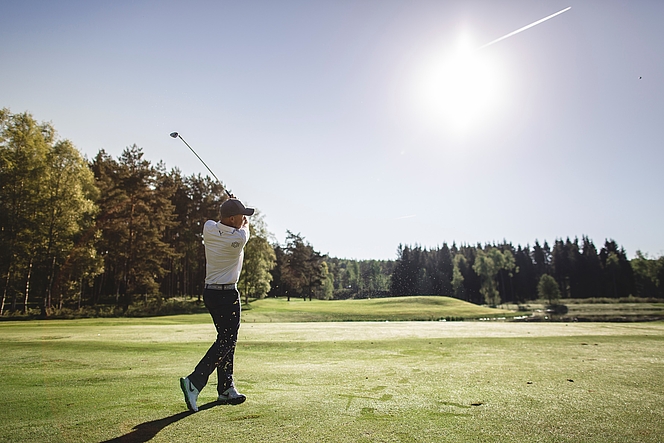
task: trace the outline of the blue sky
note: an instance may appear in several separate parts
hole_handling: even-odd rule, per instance
[[[37,120],[52,122],[61,137],[69,139],[90,158],[103,148],[115,157],[135,142],[149,160],[180,168],[185,175],[207,171],[181,142],[167,135],[177,130],[239,198],[263,212],[270,231],[282,242],[287,229],[303,235],[318,250],[336,257],[392,259],[400,243],[435,247],[444,243],[510,242],[517,244],[587,235],[600,247],[606,238],[616,239],[632,257],[638,249],[655,257],[664,254],[664,26],[664,2],[569,1],[193,1],[35,2],[0,1],[0,105],[16,112],[30,111]],[[571,5],[572,10],[480,51],[473,49]]]

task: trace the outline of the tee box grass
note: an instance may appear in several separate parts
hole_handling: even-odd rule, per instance
[[[189,373],[214,339],[215,331],[206,315],[156,318],[6,322],[0,323],[0,441],[15,442],[315,442],[515,442],[532,441],[555,442],[660,441],[664,431],[662,403],[664,399],[664,322],[615,324],[604,323],[398,322],[242,323],[236,357],[236,385],[249,399],[240,406],[216,406],[215,376],[199,397],[200,412],[187,413],[177,379]]]

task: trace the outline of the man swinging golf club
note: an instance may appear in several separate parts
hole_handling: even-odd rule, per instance
[[[233,361],[240,322],[241,304],[237,286],[243,263],[244,247],[249,238],[249,229],[247,217],[254,213],[254,209],[246,207],[231,195],[231,199],[224,202],[220,208],[220,222],[209,220],[205,223],[203,232],[206,260],[206,275],[203,299],[206,307],[209,311],[217,331],[217,338],[190,375],[180,379],[180,385],[188,408],[192,411],[198,411],[197,400],[200,391],[205,387],[212,372],[216,369],[218,378],[218,402],[224,404],[240,404],[246,400],[246,396],[238,392],[233,381]]]

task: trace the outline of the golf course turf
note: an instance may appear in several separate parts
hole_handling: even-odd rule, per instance
[[[253,323],[247,310],[236,353],[236,385],[249,398],[242,406],[216,406],[215,376],[201,394],[198,413],[187,413],[177,379],[190,371],[213,340],[215,332],[207,315],[195,315],[138,319],[94,319],[0,323],[0,402],[0,441],[15,442],[253,442],[423,442],[624,441],[657,442],[664,433],[664,323],[550,323],[406,321],[375,322]]]
[[[371,299],[349,300],[332,300],[334,301],[291,299],[291,300],[268,298],[251,303],[251,309],[244,312],[244,321],[249,322],[291,322],[352,321],[433,321],[455,319],[493,318],[518,315],[514,312],[475,305],[455,298],[438,296],[409,296]]]

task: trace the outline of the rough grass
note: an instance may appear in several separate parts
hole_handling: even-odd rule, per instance
[[[0,323],[0,442],[201,442],[218,441],[241,442],[417,442],[450,441],[520,442],[525,441],[562,442],[660,441],[664,432],[661,405],[664,400],[664,323],[645,324],[460,322],[243,323],[236,359],[237,386],[250,398],[241,406],[214,406],[214,382],[200,394],[200,413],[186,413],[177,380],[191,370],[215,335],[211,323],[201,323],[202,315],[176,318]]]

